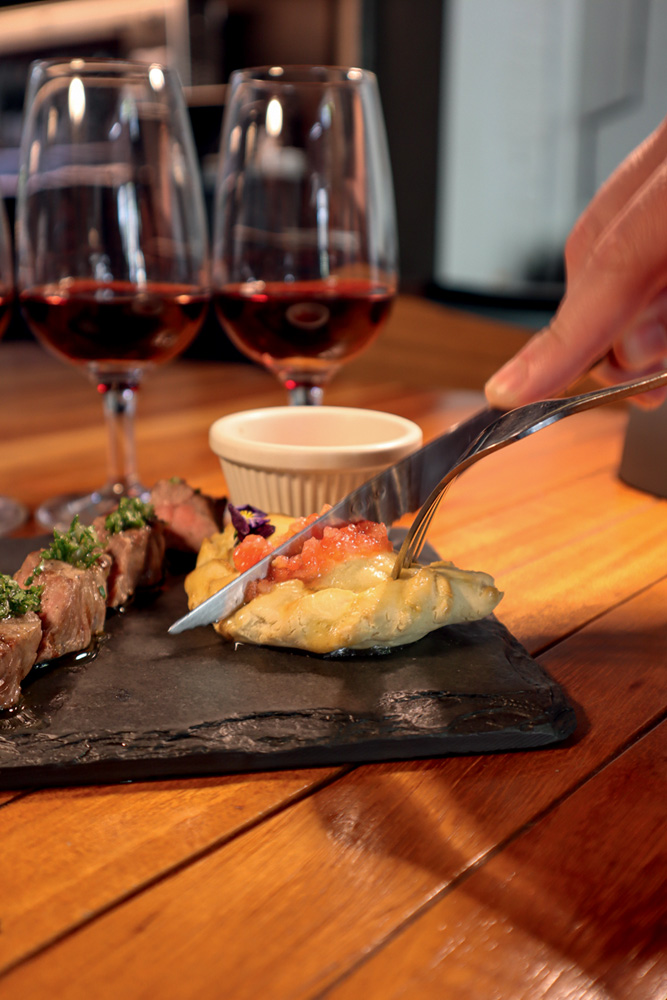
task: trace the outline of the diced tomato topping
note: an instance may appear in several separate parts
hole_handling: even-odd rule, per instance
[[[392,546],[388,539],[386,526],[369,520],[345,525],[339,528],[333,527],[326,527],[321,538],[311,538],[304,542],[301,552],[291,556],[277,556],[271,565],[269,578],[277,582],[292,579],[300,579],[306,584],[313,581],[330,570],[338,563],[350,558],[369,556],[382,552],[392,551]]]
[[[273,551],[274,547],[269,539],[256,534],[249,534],[243,540],[233,551],[233,560],[235,568],[241,573],[247,570]]]
[[[290,556],[277,556],[271,565],[267,580],[278,582],[298,578],[307,584],[328,572],[338,563],[351,558],[370,556],[382,552],[392,552],[392,545],[388,538],[386,525],[366,520],[341,526],[325,528],[321,537],[313,537],[304,542],[301,552]],[[295,520],[286,533],[278,537],[263,538],[257,535],[248,535],[234,550],[233,558],[236,569],[241,572],[249,568],[296,533],[311,524],[321,514],[314,514]],[[331,508],[325,507],[322,513]]]
[[[285,533],[274,541],[274,547],[277,548],[291,537],[309,526],[323,514],[331,509],[331,505],[324,505],[320,513],[314,513],[310,515],[297,518],[289,527]]]

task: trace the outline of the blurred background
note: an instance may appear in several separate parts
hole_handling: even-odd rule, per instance
[[[574,220],[612,169],[667,114],[667,62],[662,55],[667,35],[667,4],[658,0],[44,0],[21,4],[0,0],[0,185],[12,218],[23,100],[29,62],[36,58],[63,55],[106,55],[165,62],[179,71],[190,113],[209,209],[213,200],[219,134],[229,73],[242,66],[284,63],[358,64],[378,74],[389,139],[398,213],[402,289],[537,328],[554,309],[562,293],[564,241]],[[201,356],[236,357],[212,319],[190,349]],[[28,336],[17,316],[7,337]]]

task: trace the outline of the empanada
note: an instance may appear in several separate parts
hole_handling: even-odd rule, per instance
[[[341,649],[363,649],[396,646],[414,642],[443,625],[477,620],[491,613],[502,597],[490,576],[481,572],[459,570],[451,563],[441,562],[405,570],[397,581],[390,578],[395,556],[389,550],[339,561],[315,580],[287,579],[269,585],[229,617],[213,626],[224,638],[248,643],[298,648],[319,654],[331,653]],[[222,533],[211,537],[201,548],[196,567],[186,579],[185,586],[191,610],[238,575],[233,562],[235,532],[230,524]],[[285,530],[293,519],[271,515],[269,520],[276,525],[276,537]]]

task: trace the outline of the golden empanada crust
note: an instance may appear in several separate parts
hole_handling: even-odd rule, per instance
[[[390,553],[381,553],[373,556],[348,560],[317,580],[314,586],[306,586],[299,579],[276,583],[269,592],[258,595],[229,617],[213,626],[220,635],[230,640],[303,649],[318,654],[327,654],[342,649],[387,648],[414,642],[443,625],[478,620],[490,614],[503,596],[487,573],[457,569],[452,563],[440,562],[405,570],[397,581],[391,578],[394,556]],[[238,575],[233,565],[234,529],[229,525],[225,531],[208,539],[200,551],[196,567],[184,581],[190,607],[194,608]],[[280,534],[292,519],[270,515]]]

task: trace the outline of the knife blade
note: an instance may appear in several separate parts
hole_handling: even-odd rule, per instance
[[[299,551],[306,540],[331,526],[336,527],[349,522],[367,519],[390,525],[404,514],[418,509],[447,472],[457,464],[482,431],[501,415],[502,411],[486,407],[468,419],[453,426],[442,435],[383,471],[354,490],[313,522],[187,614],[172,624],[168,630],[171,635],[196,627],[211,624],[227,617],[243,604],[246,588],[250,582],[266,577],[272,560],[279,555],[291,555]]]

